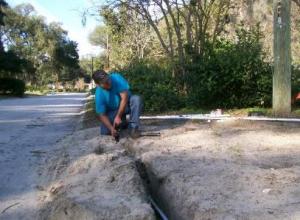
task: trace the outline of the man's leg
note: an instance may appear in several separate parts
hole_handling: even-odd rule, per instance
[[[111,133],[111,131],[102,123],[101,122],[100,129],[100,134],[103,135],[110,135]],[[106,113],[106,114],[109,119],[111,123],[112,124],[113,124],[115,116],[116,116],[117,112],[118,111],[110,111]]]
[[[137,95],[132,95],[130,98],[129,102],[130,112],[130,116],[129,127],[134,129],[138,129],[140,126],[140,117],[143,107],[143,105],[141,97]]]

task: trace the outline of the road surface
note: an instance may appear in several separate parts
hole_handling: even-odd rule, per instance
[[[62,94],[58,95],[52,95],[19,99],[20,98],[0,100],[0,219],[10,220],[11,219],[33,219],[37,210],[37,186],[40,179],[42,178],[39,169],[43,164],[45,155],[54,153],[54,144],[73,131],[79,119],[80,112],[82,109],[85,99],[85,94]]]

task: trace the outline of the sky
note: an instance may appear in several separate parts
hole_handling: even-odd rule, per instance
[[[92,0],[7,0],[7,3],[12,7],[24,3],[29,3],[33,5],[38,14],[44,16],[47,20],[48,23],[53,22],[53,21],[62,23],[63,28],[68,31],[68,35],[70,39],[76,41],[79,45],[78,44],[79,53],[80,57],[87,56],[95,56],[101,52],[101,48],[93,46],[89,43],[88,36],[98,24],[100,24],[99,18],[91,17],[87,17],[87,22],[85,26],[82,25],[82,19],[80,14],[83,10],[92,6]]]

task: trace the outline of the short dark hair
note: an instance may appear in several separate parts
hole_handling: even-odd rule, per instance
[[[105,83],[108,81],[109,77],[107,73],[103,70],[98,70],[94,72],[92,76],[92,77],[96,84],[100,84]]]

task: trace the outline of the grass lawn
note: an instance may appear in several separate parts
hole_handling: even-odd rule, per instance
[[[42,96],[47,94],[48,93],[50,92],[48,90],[44,90],[40,91],[41,90],[37,90],[35,91],[27,91],[26,90],[25,95],[32,96]]]
[[[223,113],[226,114],[228,114],[232,116],[241,117],[249,116],[252,113],[257,113],[261,115],[271,117],[273,116],[271,108],[266,108],[255,107],[251,108],[231,109],[225,109]],[[191,114],[208,114],[212,111],[211,110],[199,109],[186,108],[176,111],[170,111],[162,113],[154,114],[157,115],[172,115]],[[294,107],[292,111],[291,117],[300,117],[300,107]],[[151,114],[145,114],[148,115],[154,115],[153,113]]]
[[[261,114],[266,116],[271,117],[273,116],[271,108],[264,108],[254,107],[256,108],[252,108],[234,109],[230,109],[225,111],[226,114],[229,114],[233,116],[249,116],[250,113],[261,113]],[[294,107],[292,111],[291,117],[300,117],[300,107]]]
[[[99,123],[96,117],[95,109],[95,105],[94,100],[95,99],[91,98],[87,101],[86,105],[85,110],[86,111],[84,115],[83,122],[83,128],[90,128],[94,127],[99,126]]]

